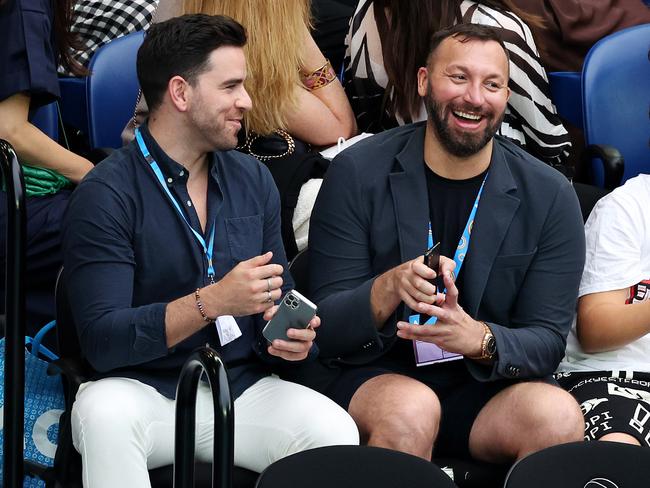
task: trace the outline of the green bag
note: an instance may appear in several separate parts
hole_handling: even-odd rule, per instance
[[[22,168],[25,182],[26,194],[28,197],[35,196],[39,196],[55,194],[60,190],[72,184],[67,178],[52,170],[23,164]]]
[[[27,197],[38,196],[51,195],[56,193],[60,190],[72,184],[68,179],[53,170],[31,166],[26,164],[21,164],[24,178]]]

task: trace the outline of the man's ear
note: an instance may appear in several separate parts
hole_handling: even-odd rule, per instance
[[[184,113],[188,108],[191,88],[185,79],[178,75],[171,78],[168,83],[167,91],[171,101],[177,110]]]
[[[429,75],[427,67],[420,67],[417,74],[418,86],[418,92],[421,97],[426,96],[428,84],[429,84]]]

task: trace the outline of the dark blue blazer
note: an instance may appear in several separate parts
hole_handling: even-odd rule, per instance
[[[476,319],[488,322],[496,338],[499,358],[491,368],[466,360],[469,370],[479,380],[545,377],[553,373],[564,354],[566,338],[572,322],[585,255],[583,224],[577,197],[570,183],[558,172],[504,139],[496,137],[488,176],[474,223],[467,260],[462,270],[464,277],[463,309]],[[312,297],[318,302],[322,322],[317,340],[324,361],[364,364],[382,355],[395,341],[396,322],[406,318],[409,311],[402,305],[378,332],[370,310],[370,291],[375,278],[382,273],[423,253],[427,246],[428,200],[423,158],[425,123],[396,128],[360,142],[335,158],[329,170],[312,214],[309,236]]]

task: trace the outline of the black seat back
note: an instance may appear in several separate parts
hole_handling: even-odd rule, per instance
[[[82,358],[82,353],[76,328],[67,294],[65,270],[62,266],[57,278],[55,293],[57,329],[56,330],[59,355],[63,358]]]
[[[308,486],[312,488],[358,488],[362,487],[385,488],[403,487],[414,488],[456,488],[454,482],[439,468],[429,461],[401,452],[375,447],[351,446],[331,446],[304,451],[284,458],[270,465],[260,476],[255,488],[278,488]]]
[[[299,292],[309,297],[309,249],[305,248],[294,257],[289,264],[289,270],[294,281],[294,288]]]
[[[593,208],[599,199],[609,193],[610,191],[596,186],[577,182],[574,181],[573,185],[579,201],[584,223],[586,221]]]
[[[518,461],[511,469],[506,478],[504,488],[583,488],[621,488],[647,486],[650,479],[650,449],[614,442],[593,441],[589,442],[577,442],[550,447],[532,454]]]

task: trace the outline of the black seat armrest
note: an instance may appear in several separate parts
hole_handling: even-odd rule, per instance
[[[60,374],[66,377],[67,380],[74,384],[78,384],[79,385],[88,380],[89,376],[92,374],[85,360],[78,358],[60,358],[49,363],[47,371],[49,375],[53,375]]]
[[[608,190],[612,190],[620,185],[623,177],[624,169],[624,159],[619,150],[612,146],[608,145],[593,144],[587,146],[583,154],[584,163],[587,168],[591,168],[590,162],[593,158],[597,158],[602,161],[604,174],[604,188]]]

